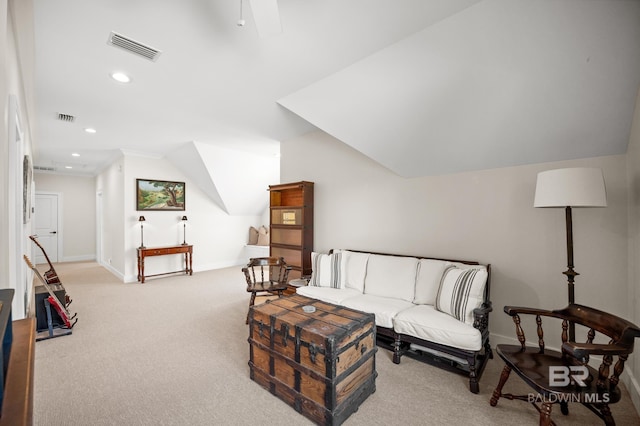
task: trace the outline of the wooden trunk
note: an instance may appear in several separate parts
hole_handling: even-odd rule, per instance
[[[298,295],[292,295],[251,307],[249,315],[250,371],[251,378],[317,424],[340,425],[375,389],[375,357],[376,349],[374,315],[335,305]],[[303,306],[315,306],[315,312],[308,313],[303,310]]]

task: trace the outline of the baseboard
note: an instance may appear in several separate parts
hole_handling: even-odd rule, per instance
[[[637,413],[640,415],[640,384],[632,369],[626,368],[623,373],[622,380],[626,387],[630,395],[632,401]]]
[[[519,342],[516,337],[509,336],[499,335],[501,334],[490,333],[490,342],[492,347],[494,347],[499,344],[508,344],[510,345],[519,344]]]
[[[117,277],[124,282],[124,275],[119,271],[114,268],[113,267],[113,266],[103,262],[99,262],[99,264]]]
[[[198,266],[193,268],[194,273],[226,268],[236,266],[240,268],[246,265],[247,261],[246,259],[239,260],[230,260],[210,263]],[[137,275],[131,275],[124,277],[123,275],[109,267],[109,265],[101,265],[108,269],[109,269],[126,283],[130,283],[138,281]]]
[[[62,262],[74,262],[89,261],[93,261],[97,260],[95,254],[89,254],[91,255],[71,256],[65,256],[62,260]]]
[[[244,267],[247,263],[249,259],[244,259],[229,260],[217,262],[210,263],[202,265],[200,264],[198,268],[194,268],[194,272],[198,272],[219,269],[227,268],[228,267],[239,266]]]

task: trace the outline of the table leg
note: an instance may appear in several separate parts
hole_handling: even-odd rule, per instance
[[[140,282],[143,283],[145,282],[144,265],[144,256],[141,256],[140,261]]]

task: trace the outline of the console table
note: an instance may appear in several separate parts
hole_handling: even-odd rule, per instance
[[[152,247],[141,247],[137,248],[138,281],[144,284],[146,276],[148,277],[178,273],[184,273],[190,275],[193,273],[192,266],[192,261],[193,245],[174,245],[176,246]],[[150,275],[145,275],[144,268],[145,258],[151,256],[173,255],[174,254],[184,254],[184,269],[176,271]]]

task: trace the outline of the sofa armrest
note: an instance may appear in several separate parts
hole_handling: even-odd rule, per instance
[[[489,313],[493,310],[491,302],[485,302],[478,308],[474,309],[473,313],[474,319],[473,327],[481,331],[488,329],[488,325]]]

